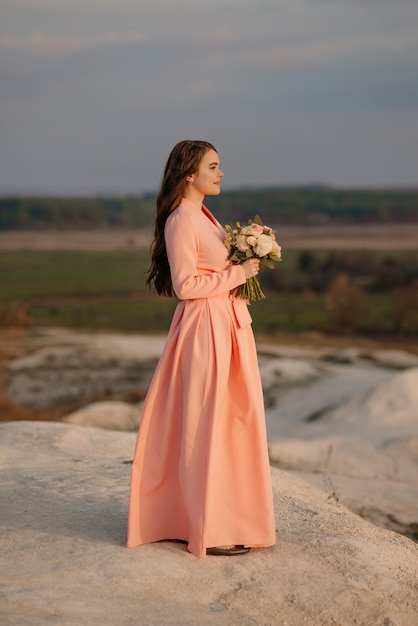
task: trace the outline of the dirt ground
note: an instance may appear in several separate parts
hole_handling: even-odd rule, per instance
[[[398,250],[418,250],[418,224],[393,224],[384,225],[298,226],[289,225],[276,229],[278,239],[283,247],[298,249],[353,249]],[[148,229],[107,229],[106,230],[76,231],[0,231],[0,251],[31,250],[123,250],[136,249],[149,246],[152,238],[152,231]]]

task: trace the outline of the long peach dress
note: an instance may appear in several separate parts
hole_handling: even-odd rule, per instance
[[[181,301],[176,308],[163,352],[146,397],[132,466],[127,547],[168,539],[187,540],[189,551],[198,557],[206,557],[206,548],[223,545],[270,546],[275,543],[275,533],[271,481],[266,434],[263,398],[251,321],[246,301],[234,297],[234,289],[246,281],[242,266],[229,264],[224,244],[225,232],[211,213],[203,205],[201,211],[185,199],[166,221],[165,238],[174,291]]]

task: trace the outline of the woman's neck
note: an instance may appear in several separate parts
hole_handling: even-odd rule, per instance
[[[186,188],[183,195],[186,200],[187,200],[194,205],[197,209],[201,210],[205,196],[192,188],[188,187],[186,187]]]

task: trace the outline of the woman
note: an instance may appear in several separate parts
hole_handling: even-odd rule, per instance
[[[275,542],[275,534],[270,473],[266,438],[263,398],[251,321],[246,301],[235,297],[236,288],[259,272],[259,260],[251,259],[239,265],[230,264],[224,244],[225,231],[203,204],[205,195],[219,195],[222,175],[217,151],[210,143],[199,141],[182,141],[174,147],[167,162],[158,196],[152,259],[148,281],[161,294],[178,297],[181,301],[176,308],[164,350],[147,394],[132,467],[128,530],[128,547],[165,539],[176,539],[188,544],[189,551],[198,557],[214,554],[236,555],[248,552],[251,547],[272,546]]]

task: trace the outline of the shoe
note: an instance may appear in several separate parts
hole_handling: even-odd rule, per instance
[[[249,547],[245,547],[242,545],[235,545],[237,546],[225,547],[217,547],[207,548],[206,552],[208,556],[209,555],[230,556],[246,554],[246,553],[250,552],[251,548]]]

